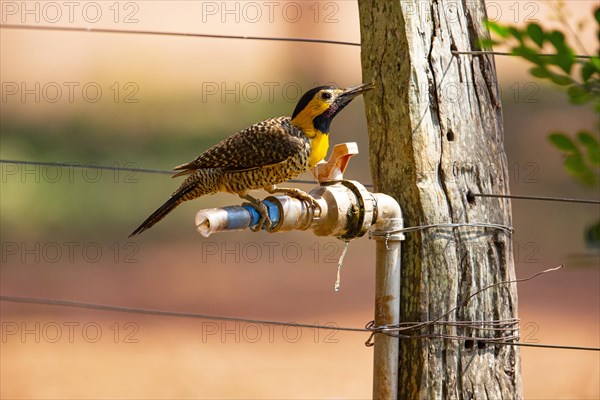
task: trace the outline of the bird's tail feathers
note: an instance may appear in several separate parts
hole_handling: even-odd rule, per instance
[[[180,188],[161,206],[151,215],[137,228],[128,236],[131,237],[139,234],[150,228],[162,219],[184,201],[183,196],[194,189],[194,185],[189,185]]]

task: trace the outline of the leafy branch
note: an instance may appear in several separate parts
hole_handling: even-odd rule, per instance
[[[481,44],[487,49],[496,44],[508,45],[513,55],[520,57],[531,64],[529,71],[531,75],[564,88],[571,105],[592,105],[596,113],[600,114],[600,47],[594,56],[584,57],[577,56],[576,52],[567,42],[563,33],[558,30],[546,30],[538,23],[530,23],[521,28],[488,21],[487,28],[497,36],[500,40],[484,39]],[[563,162],[565,170],[579,182],[588,187],[598,186],[600,163],[600,150],[598,135],[586,130],[579,130],[576,134],[570,135],[564,132],[552,132],[548,137],[549,142],[564,155]],[[586,237],[589,244],[600,247],[600,221],[587,228]],[[597,25],[597,39],[600,44],[600,7],[593,14]],[[548,52],[544,53],[545,48]]]
[[[557,30],[548,31],[536,23],[530,23],[525,27],[521,28],[514,26],[505,25],[489,21],[486,26],[499,37],[501,41],[486,40],[481,44],[488,47],[494,44],[503,44],[511,46],[511,53],[522,58],[532,64],[529,71],[533,76],[548,81],[565,88],[570,102],[575,105],[593,104],[596,112],[600,114],[600,57],[594,56],[585,59],[579,58],[573,48],[566,42],[564,34]],[[581,130],[576,135],[570,136],[563,132],[554,132],[549,135],[549,141],[560,151],[564,153],[564,166],[566,171],[586,186],[595,186],[598,182],[598,168],[600,164],[599,156],[600,148],[597,137],[592,132]],[[600,7],[593,13],[596,21],[600,27]],[[551,48],[552,54],[543,53],[544,48]],[[600,43],[600,28],[597,36]]]

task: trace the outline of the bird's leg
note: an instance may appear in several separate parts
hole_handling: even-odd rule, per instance
[[[271,227],[272,223],[269,217],[267,207],[262,201],[251,196],[247,193],[242,193],[238,194],[240,198],[247,200],[256,206],[261,216],[258,222],[255,226],[250,228],[254,233],[260,231],[264,223],[267,229]]]
[[[319,204],[315,198],[309,194],[299,189],[295,188],[280,188],[275,185],[264,186],[264,190],[271,194],[282,193],[294,198],[297,198],[308,202],[314,207],[318,209],[320,215],[321,209]]]

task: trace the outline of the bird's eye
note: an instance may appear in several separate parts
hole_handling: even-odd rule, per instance
[[[321,98],[324,100],[329,100],[331,97],[331,93],[327,92],[324,92],[321,94]]]

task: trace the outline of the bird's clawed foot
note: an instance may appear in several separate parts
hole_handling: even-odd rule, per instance
[[[272,222],[269,216],[267,207],[260,199],[256,205],[261,216],[257,224],[254,226],[250,228],[253,232],[257,232],[261,230],[264,224],[264,228],[267,229],[271,228],[272,224]]]
[[[275,185],[271,185],[264,188],[269,194],[282,193],[294,198],[295,198],[311,203],[312,207],[318,210],[318,216],[321,212],[321,207],[317,200],[309,194],[299,189],[295,188],[279,188]]]
[[[272,222],[269,216],[267,206],[260,200],[253,197],[248,194],[243,195],[241,193],[239,196],[244,199],[250,201],[257,209],[260,214],[260,218],[257,224],[249,228],[251,231],[256,232],[260,231],[263,227],[267,229],[271,228]]]
[[[293,188],[279,188],[274,185],[263,188],[270,194],[282,193],[294,198],[296,198],[310,203],[313,208],[319,211],[314,214],[318,217],[321,213],[321,206],[315,198],[309,194],[299,189]],[[253,197],[246,193],[247,194],[239,194],[240,197],[248,201],[255,206],[260,214],[260,218],[257,224],[254,225],[249,229],[254,232],[257,232],[264,228],[266,230],[270,229],[273,225],[273,224],[269,216],[268,209],[265,203],[262,201]]]

